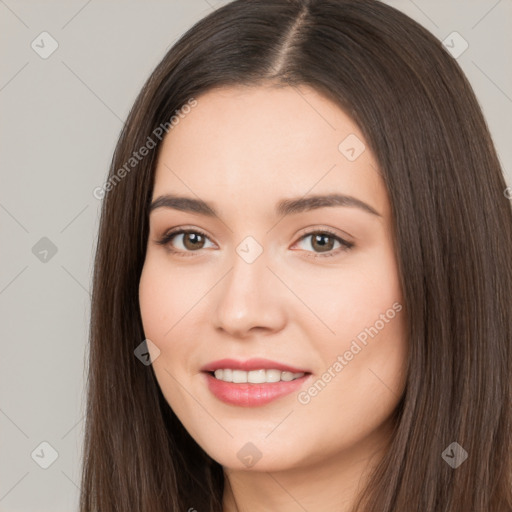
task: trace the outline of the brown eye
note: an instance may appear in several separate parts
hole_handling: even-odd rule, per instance
[[[183,244],[186,249],[191,250],[195,250],[200,249],[204,246],[205,238],[204,236],[196,232],[186,232],[183,236]]]
[[[311,232],[301,237],[298,243],[305,243],[306,238],[311,240],[307,245],[306,252],[314,252],[308,256],[316,257],[333,256],[337,255],[354,247],[354,244],[345,240],[337,235],[328,231],[323,230]],[[313,250],[308,250],[310,246]],[[339,244],[336,247],[335,244]]]
[[[188,255],[193,252],[197,252],[201,249],[205,248],[205,244],[208,239],[209,242],[209,237],[197,230],[176,230],[166,233],[157,243],[166,247],[173,253],[180,255]]]
[[[334,246],[335,240],[331,235],[323,234],[316,234],[312,236],[311,246],[319,252],[326,252],[332,250]]]

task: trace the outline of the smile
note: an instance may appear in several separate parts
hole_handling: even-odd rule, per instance
[[[211,362],[200,368],[209,391],[219,400],[227,404],[245,407],[254,407],[264,405],[272,401],[299,390],[313,373],[303,367],[297,367],[289,364],[258,357],[245,360],[237,360],[227,358]]]

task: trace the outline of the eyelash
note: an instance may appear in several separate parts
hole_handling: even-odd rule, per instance
[[[177,228],[164,234],[161,239],[157,240],[156,243],[163,246],[167,246],[168,250],[175,255],[182,257],[189,257],[194,255],[194,253],[200,251],[182,251],[174,249],[170,244],[171,240],[177,235],[184,234],[198,234],[208,239],[210,238],[205,233],[198,229],[183,229]],[[319,257],[331,257],[343,252],[347,251],[353,248],[354,244],[340,237],[333,232],[327,229],[311,231],[302,235],[297,242],[301,241],[309,236],[317,234],[327,235],[340,243],[342,247],[327,253],[316,253],[308,255],[308,257],[318,258]]]

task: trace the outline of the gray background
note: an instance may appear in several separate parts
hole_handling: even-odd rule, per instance
[[[64,511],[77,510],[85,396],[85,378],[92,267],[101,201],[92,196],[93,188],[103,185],[119,131],[135,98],[147,77],[174,41],[196,21],[223,3],[211,0],[163,1],[44,1],[0,0],[1,73],[0,78],[1,129],[0,142],[1,157],[0,222],[2,231],[0,289],[1,332],[0,387],[0,511]],[[512,78],[511,49],[512,0],[458,1],[397,0],[388,2],[417,20],[442,41],[456,30],[470,45],[457,59],[472,83],[488,121],[509,185],[512,181]],[[39,52],[50,48],[50,40],[38,36],[45,30],[59,43],[56,51],[44,60],[31,46],[33,40]],[[39,465],[52,462],[52,449],[40,443],[47,441],[59,456],[46,470]],[[452,38],[454,50],[461,51],[463,41]]]

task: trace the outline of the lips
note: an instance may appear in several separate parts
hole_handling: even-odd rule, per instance
[[[244,361],[239,361],[232,359],[221,359],[204,365],[201,369],[204,375],[205,383],[212,394],[221,401],[227,404],[245,407],[253,407],[262,406],[299,390],[312,376],[309,370],[292,366],[263,358],[254,358]],[[303,375],[290,381],[285,381],[258,383],[245,383],[225,382],[214,377],[214,371],[225,369],[250,371],[255,370],[278,370]]]
[[[218,369],[235,369],[247,371],[263,369],[276,369],[281,371],[285,371],[293,373],[312,373],[307,369],[300,368],[263,358],[254,358],[244,361],[240,361],[226,358],[209,363],[200,368],[201,371],[211,373]]]

